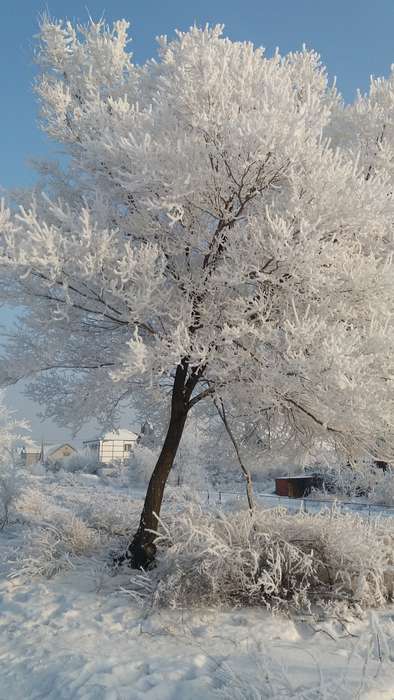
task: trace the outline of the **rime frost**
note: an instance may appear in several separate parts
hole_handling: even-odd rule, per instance
[[[69,153],[69,165],[64,171],[55,163],[41,163],[42,186],[20,196],[15,214],[4,203],[1,210],[2,297],[17,300],[27,310],[1,370],[3,383],[25,376],[34,377],[29,395],[46,405],[47,414],[75,427],[89,416],[110,421],[121,401],[134,401],[142,389],[165,389],[180,362],[198,379],[192,401],[216,394],[254,420],[270,413],[307,440],[313,434],[354,452],[361,449],[392,458],[393,372],[393,132],[393,79],[372,81],[370,94],[347,108],[329,84],[318,55],[312,51],[267,57],[263,50],[222,37],[221,26],[178,32],[174,40],[160,39],[158,59],[136,67],[127,48],[127,22],[118,22],[111,29],[99,22],[83,27],[43,20],[38,57],[43,70],[37,84],[44,130]]]

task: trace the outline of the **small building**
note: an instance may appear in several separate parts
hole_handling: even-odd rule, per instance
[[[84,441],[84,447],[92,452],[100,463],[111,463],[117,461],[123,461],[128,458],[136,445],[138,438],[137,434],[127,429],[120,429],[117,431],[111,431],[93,439]]]
[[[49,462],[53,463],[57,461],[60,461],[65,458],[76,452],[76,449],[68,443],[60,443],[56,444],[43,444],[40,446],[33,444],[22,447],[20,454],[21,462],[25,467],[33,464]]]
[[[310,474],[304,475],[281,477],[276,479],[276,487],[275,492],[277,495],[292,498],[302,498],[310,494],[311,490],[314,488],[322,488],[322,476]]]
[[[20,461],[23,466],[29,466],[35,464],[41,460],[41,447],[34,444],[30,444],[21,448],[20,455]]]
[[[73,446],[68,443],[60,443],[60,444],[44,446],[44,460],[52,463],[63,460],[71,455],[77,451]]]

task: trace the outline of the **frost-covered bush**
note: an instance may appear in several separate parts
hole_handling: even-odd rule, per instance
[[[378,505],[394,507],[394,472],[390,470],[390,471],[381,473],[380,479],[374,488],[370,495],[369,500],[372,503]]]
[[[367,463],[360,463],[353,466],[352,465],[336,466],[332,467],[328,466],[322,466],[317,470],[312,470],[321,476],[323,485],[320,494],[320,498],[322,493],[342,497],[351,498],[363,496],[370,497],[384,480],[385,474],[382,470]],[[319,490],[315,491],[314,496],[319,497]]]
[[[66,486],[72,489],[70,496],[67,492],[68,508],[57,504],[54,500],[37,488],[28,488],[24,490],[17,503],[18,512],[22,515],[39,524],[43,521],[48,524],[56,526],[67,518],[77,516],[81,518],[89,528],[92,528],[104,536],[128,536],[138,522],[138,510],[141,505],[139,501],[131,500],[127,494],[118,493],[110,491],[104,493],[92,489],[85,493],[78,492],[79,485],[76,481]],[[64,493],[62,486],[56,488]],[[55,486],[51,492],[56,494]],[[77,495],[73,495],[75,488]]]
[[[58,463],[58,467],[68,472],[72,473],[81,472],[91,474],[96,474],[102,465],[98,461],[96,456],[89,450],[84,450],[73,453],[69,456],[63,459]]]
[[[184,485],[180,486],[166,486],[166,507],[171,509],[175,507],[183,508],[189,504],[200,504],[206,502],[206,495],[200,491],[188,485]]]
[[[39,576],[51,577],[60,571],[71,567],[77,558],[83,556],[90,556],[96,551],[104,539],[103,534],[94,529],[84,518],[78,516],[75,512],[57,504],[38,489],[29,488],[22,493],[17,502],[18,512],[28,520],[31,527],[26,536],[26,541],[18,560],[18,565],[15,573],[26,577]]]
[[[142,445],[137,445],[131,454],[128,460],[129,467],[130,481],[131,485],[139,484],[146,485],[149,481],[157,459],[158,453],[157,449]]]
[[[92,527],[102,533],[113,536],[121,536],[130,537],[137,527],[139,518],[139,510],[142,504],[138,501],[132,501],[127,497],[121,494],[114,494],[98,497],[92,502],[86,506],[82,513],[84,520]]]
[[[57,505],[40,489],[32,487],[27,487],[20,495],[16,504],[17,509],[20,514],[26,516],[32,516],[35,518],[48,521],[48,522],[56,520],[59,516],[59,512],[61,513],[65,510]]]
[[[36,576],[41,576],[49,578],[61,571],[71,568],[78,557],[91,556],[99,547],[101,539],[98,533],[92,528],[88,527],[82,519],[66,511],[64,515],[54,524],[46,523],[31,532],[28,537],[25,549],[19,560],[16,575],[30,578]]]
[[[14,575],[51,577],[58,572],[76,565],[80,557],[93,557],[103,546],[110,545],[113,549],[117,546],[115,538],[124,537],[128,538],[137,526],[141,502],[131,500],[127,494],[97,490],[93,487],[83,487],[83,476],[61,472],[65,478],[58,483],[58,476],[48,483],[49,475],[43,485],[49,490],[32,487],[24,489],[16,503],[18,513],[30,527],[26,532],[26,540],[19,557]]]
[[[311,604],[320,600],[341,600],[362,606],[382,606],[393,594],[392,566],[393,562],[394,529],[392,525],[375,521],[369,522],[356,515],[330,511],[314,514],[303,513],[291,514],[283,509],[257,510],[252,516],[249,511],[227,514],[223,512],[205,512],[197,506],[192,506],[175,516],[168,515],[161,524],[157,542],[159,549],[157,566],[153,571],[134,576],[131,586],[133,591],[143,596],[150,595],[156,605],[180,607],[202,605],[259,605],[271,608],[309,608]]]

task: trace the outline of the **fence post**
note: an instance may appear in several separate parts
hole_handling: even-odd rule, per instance
[[[222,501],[221,496],[221,492],[220,490],[218,494],[219,496],[219,503],[221,503],[221,499]]]

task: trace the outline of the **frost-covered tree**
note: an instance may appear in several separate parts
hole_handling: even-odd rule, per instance
[[[18,445],[20,448],[21,443],[30,444],[31,440],[26,436],[26,432],[29,428],[28,422],[15,420],[12,412],[8,408],[5,402],[3,392],[0,392],[0,528],[1,530],[8,521],[10,505],[17,495],[18,491],[17,467],[19,459],[18,450]]]
[[[3,392],[0,392],[0,475],[4,470],[18,461],[18,447],[22,444],[30,444],[31,440],[26,435],[26,431],[30,430],[29,425],[26,421],[15,419],[12,411],[10,411],[6,404]]]
[[[354,103],[350,105],[345,105],[339,100],[333,112],[331,122],[328,130],[334,144],[349,150],[363,172],[364,176],[368,181],[373,174],[380,174],[387,184],[388,194],[392,195],[392,187],[394,180],[394,66],[392,66],[389,78],[371,78],[369,93],[364,95],[360,91]]]
[[[43,181],[32,194],[19,194],[19,211],[4,204],[1,213],[2,291],[5,299],[17,299],[26,311],[2,367],[3,382],[34,376],[29,395],[47,406],[47,414],[76,427],[89,416],[107,419],[122,400],[134,400],[145,390],[171,392],[167,433],[147,490],[140,526],[129,549],[133,565],[146,565],[154,555],[153,534],[165,487],[190,410],[198,403],[216,397],[245,417],[259,419],[267,410],[305,436],[315,435],[348,450],[362,449],[391,456],[393,443],[393,204],[387,171],[366,168],[350,141],[333,148],[326,134],[336,133],[344,111],[335,89],[330,88],[318,56],[311,51],[269,57],[249,43],[234,42],[222,37],[222,27],[193,28],[170,41],[160,38],[158,59],[137,67],[127,48],[127,22],[117,22],[112,29],[96,22],[83,27],[44,20],[37,58],[43,69],[37,87],[45,130],[69,154],[67,169],[52,163],[38,165]]]

